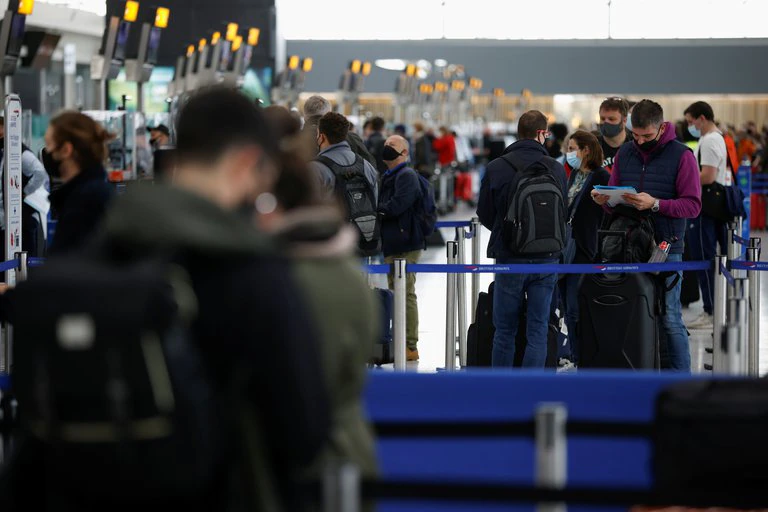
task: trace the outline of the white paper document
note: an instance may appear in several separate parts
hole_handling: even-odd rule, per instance
[[[636,188],[629,186],[605,186],[597,185],[593,188],[602,195],[606,195],[610,197],[607,203],[609,207],[614,207],[619,204],[628,204],[623,197],[624,194],[637,194]]]

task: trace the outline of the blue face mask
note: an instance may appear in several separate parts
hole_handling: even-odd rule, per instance
[[[568,164],[573,170],[580,169],[582,163],[582,159],[577,157],[577,152],[568,152],[566,155],[566,160]]]
[[[702,136],[700,130],[695,127],[695,125],[691,124],[689,126],[688,124],[688,129],[689,133],[695,138],[698,139]]]
[[[626,127],[626,129],[631,131],[632,129],[631,117],[631,113],[630,112],[627,116]]]

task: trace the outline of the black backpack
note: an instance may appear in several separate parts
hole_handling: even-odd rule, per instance
[[[12,292],[9,316],[15,332],[13,390],[22,409],[20,430],[44,447],[45,477],[49,484],[96,502],[145,504],[193,497],[210,487],[220,466],[222,427],[215,411],[213,389],[196,346],[192,343],[189,328],[196,315],[197,300],[185,270],[166,261],[115,262],[90,259],[82,256],[51,260]]]
[[[502,156],[516,171],[516,175],[509,187],[507,198],[507,210],[503,225],[503,238],[508,249],[515,255],[536,257],[550,255],[562,251],[567,241],[566,224],[566,208],[561,184],[554,174],[555,160],[545,156],[527,166],[511,152]]]
[[[380,223],[377,211],[377,204],[372,185],[367,180],[364,170],[364,160],[359,155],[355,155],[355,162],[349,166],[342,166],[325,156],[321,155],[315,159],[329,168],[335,177],[335,193],[345,206],[348,220],[357,227],[359,234],[359,240],[358,247],[362,256],[372,256],[378,253],[381,246]]]
[[[652,218],[648,211],[641,211],[626,205],[617,205],[610,216],[606,218],[603,229],[599,231],[598,236],[600,241],[599,252],[599,257],[603,263],[646,263],[650,260],[655,244],[655,230]]]

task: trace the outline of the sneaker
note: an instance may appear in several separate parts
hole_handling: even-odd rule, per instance
[[[407,348],[406,357],[407,357],[407,361],[417,361],[419,360],[419,356],[418,349],[413,349]]]
[[[559,358],[558,364],[557,373],[563,373],[576,371],[577,365],[572,362],[566,358]]]
[[[700,315],[691,321],[686,323],[689,329],[701,329],[701,330],[713,328],[713,316],[705,312]]]

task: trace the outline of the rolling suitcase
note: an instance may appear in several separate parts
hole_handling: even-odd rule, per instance
[[[612,274],[586,274],[582,276],[578,289],[579,318],[578,333],[580,344],[579,368],[652,369],[660,369],[658,302],[657,298],[659,277],[644,273]],[[600,231],[598,233],[598,245],[602,258],[605,247],[620,255],[636,255],[638,251],[628,246],[626,235],[620,231]],[[603,244],[603,238],[619,237],[621,250],[617,252],[615,244]],[[631,263],[638,260],[625,260]]]
[[[372,355],[368,365],[373,366],[379,366],[394,363],[393,330],[393,292],[388,289],[375,289],[374,291],[378,296],[381,306],[382,332],[378,342],[374,345]]]
[[[622,274],[585,274],[581,280],[578,293],[579,309],[579,328],[580,351],[579,368],[658,369],[660,364],[656,294],[656,277],[641,273]]]
[[[493,341],[495,330],[493,323],[493,294],[494,284],[491,282],[488,292],[480,292],[478,299],[474,323],[470,325],[468,332],[467,345],[467,365],[474,367],[490,367],[492,360],[492,353]]]
[[[472,178],[470,172],[458,172],[455,176],[455,198],[460,201],[471,202],[473,197],[472,192]]]
[[[698,302],[700,299],[700,292],[698,275],[698,271],[684,271],[682,277],[680,301],[683,306],[687,307],[691,304]],[[683,257],[683,261],[692,261],[689,252],[688,234],[686,230],[685,247]]]

